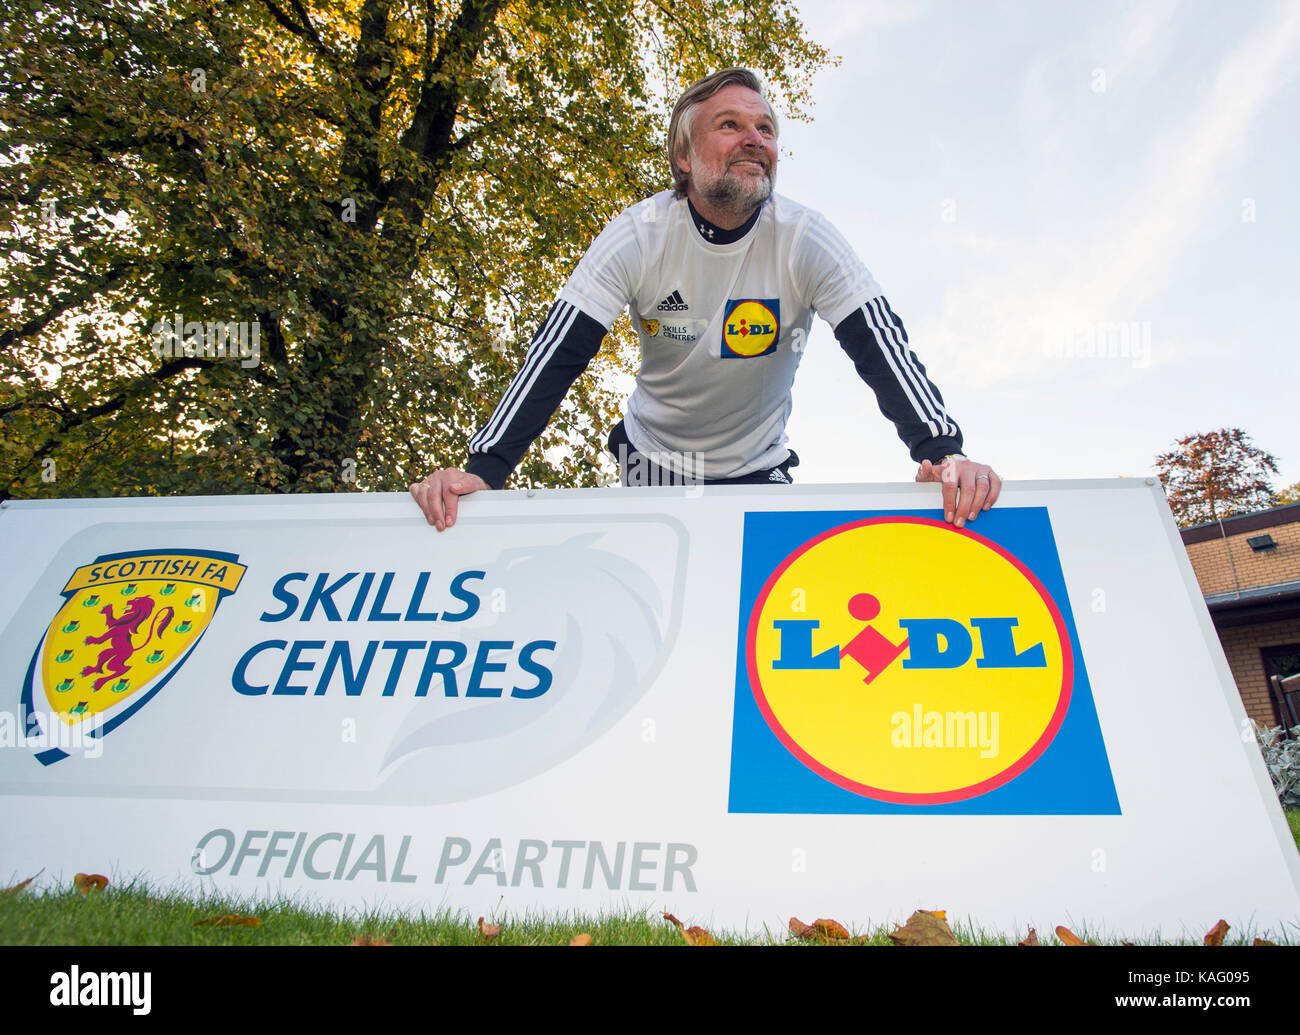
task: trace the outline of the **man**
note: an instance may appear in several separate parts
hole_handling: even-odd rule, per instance
[[[840,234],[820,215],[771,192],[777,160],[777,121],[753,72],[732,68],[718,72],[690,86],[675,106],[669,129],[669,156],[675,187],[627,209],[605,228],[582,259],[533,340],[527,358],[487,424],[471,440],[468,468],[438,470],[409,489],[430,523],[441,531],[455,524],[458,496],[501,486],[559,405],[572,382],[588,365],[617,316],[628,306],[642,347],[642,363],[625,418],[610,433],[609,447],[619,459],[623,483],[788,483],[797,458],[785,445],[791,385],[815,311],[824,317],[920,466],[915,480],[941,482],[945,519],[959,527],[996,503],[1002,482],[991,468],[963,456],[961,431],[943,408],[942,397],[907,344],[907,335],[872,276]]]

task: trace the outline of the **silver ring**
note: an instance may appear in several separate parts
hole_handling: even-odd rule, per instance
[[[989,480],[989,476],[986,474],[977,475],[975,480]]]

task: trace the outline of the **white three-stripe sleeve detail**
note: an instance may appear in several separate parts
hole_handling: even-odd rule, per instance
[[[833,326],[860,305],[860,300],[880,294],[880,289],[873,276],[843,235],[823,220],[814,219],[809,221],[803,232],[801,246],[794,258],[804,260],[791,268],[796,278],[803,275],[800,266],[809,271],[819,272],[815,282],[807,284],[809,301]]]
[[[929,405],[929,412],[940,425],[937,435],[946,436],[957,436],[958,429],[935,394],[932,383],[928,379],[916,366],[915,356],[905,340],[899,337],[900,330],[897,319],[889,308],[887,301],[882,295],[870,302],[893,337],[901,360],[923,396]]]
[[[580,310],[566,302],[557,301],[552,312],[537,333],[525,363],[505,394],[486,426],[470,441],[470,452],[484,453],[498,442],[521,408],[529,392],[574,323]]]
[[[926,425],[931,432],[932,437],[937,437],[939,432],[930,412],[924,407],[917,396],[915,383],[905,371],[907,365],[906,358],[898,355],[896,338],[888,334],[880,325],[870,301],[862,305],[862,310],[874,337],[878,343],[882,354],[894,375],[896,381],[911,405],[914,412]],[[903,365],[900,369],[900,359]]]
[[[629,220],[616,220],[607,227],[586,252],[560,294],[575,304],[609,328],[621,310],[629,303],[638,275],[636,271],[639,265],[636,229]]]
[[[926,425],[934,437],[949,434],[947,420],[941,420],[942,410],[931,397],[924,377],[911,362],[910,351],[897,335],[897,330],[878,309],[878,299],[873,299],[864,304],[863,310],[868,323],[880,344],[885,358],[917,415]]]
[[[629,240],[635,237],[634,227],[629,223],[612,224],[609,233],[600,235],[580,262],[580,265],[587,264],[598,268],[608,261],[609,257],[626,245]]]
[[[890,307],[886,298],[882,295],[875,300],[882,317],[893,331],[901,335],[898,345],[900,352],[907,360],[909,367],[913,372],[920,389],[928,400],[937,419],[941,421],[945,429],[941,434],[954,437],[960,432],[936,394],[937,390],[927,376],[912,362],[916,359],[907,342],[905,330],[901,328],[901,323]]]

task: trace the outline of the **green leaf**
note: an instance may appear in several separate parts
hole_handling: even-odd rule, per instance
[[[391,5],[388,21],[365,26],[384,37],[361,39],[360,4],[331,0],[310,4],[315,27],[341,60],[323,60],[312,44],[280,25],[267,5],[180,0],[144,5],[105,0],[106,21],[87,5],[31,2],[29,8],[60,11],[59,18],[14,17],[0,27],[12,74],[0,102],[0,137],[10,186],[56,200],[59,224],[23,240],[29,254],[0,268],[0,296],[20,302],[24,322],[67,302],[66,310],[0,354],[0,496],[336,490],[342,459],[355,459],[359,490],[402,489],[435,466],[464,465],[467,441],[504,393],[527,343],[582,253],[612,216],[669,183],[660,148],[671,104],[683,83],[734,60],[736,54],[785,90],[777,106],[797,113],[813,73],[827,61],[784,0],[753,0],[739,17],[733,0],[656,5],[630,0],[494,5],[494,18],[477,36],[448,38],[457,4],[435,4],[434,38],[426,41],[425,4]],[[515,475],[520,484],[599,483],[609,474],[599,439],[622,407],[614,378],[635,360],[635,335],[623,320]],[[152,325],[179,314],[183,321],[259,323],[261,364],[251,371],[230,358],[178,369],[153,353]],[[376,120],[351,71],[363,46],[390,80]],[[456,116],[449,132],[427,136],[416,112],[422,96],[440,91]],[[425,48],[446,53],[429,83],[422,79]],[[58,464],[57,481],[41,480],[44,457]],[[355,221],[343,222],[344,198],[355,202]],[[489,88],[499,69],[509,92]],[[679,81],[660,86],[664,67]],[[202,68],[204,89],[190,88]]]

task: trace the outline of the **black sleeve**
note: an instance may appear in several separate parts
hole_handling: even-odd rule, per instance
[[[892,422],[916,463],[926,459],[936,462],[945,455],[962,451],[962,432],[945,410],[939,389],[927,378],[924,366],[907,344],[908,338],[901,321],[890,308],[883,295],[870,300],[839,323],[834,330],[836,337],[853,362],[860,376],[873,390],[881,412]]]
[[[494,488],[499,489],[532,443],[543,431],[573,382],[586,368],[598,352],[606,333],[605,326],[569,303],[559,299],[552,307],[545,321],[534,336],[523,365],[512,381],[489,421],[470,439],[467,471],[480,477]]]

